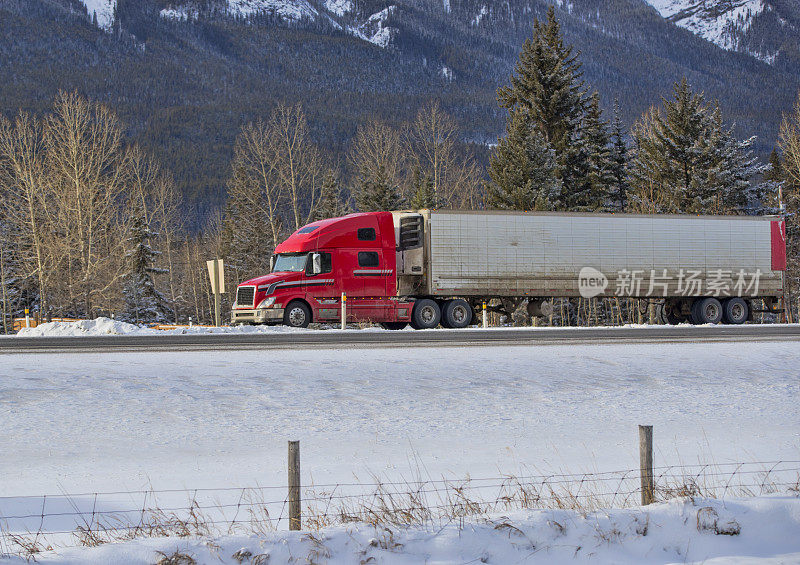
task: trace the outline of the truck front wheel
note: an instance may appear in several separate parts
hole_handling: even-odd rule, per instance
[[[442,325],[448,328],[459,329],[467,327],[471,324],[473,316],[473,311],[469,304],[463,298],[446,301],[442,315]]]
[[[298,301],[293,301],[285,308],[283,324],[287,326],[299,328],[307,328],[311,320],[311,312],[308,306],[302,302]]]
[[[415,329],[432,329],[437,327],[441,320],[441,310],[439,306],[435,301],[428,299],[415,300],[411,318],[411,326]]]

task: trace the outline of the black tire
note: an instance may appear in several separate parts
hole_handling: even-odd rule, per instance
[[[462,299],[454,299],[446,302],[442,314],[442,325],[447,328],[458,329],[467,327],[472,323],[473,317],[473,311],[469,303]]]
[[[695,325],[711,323],[716,324],[721,322],[723,314],[723,310],[722,305],[718,299],[711,297],[696,300],[692,307],[692,321]]]
[[[723,303],[723,319],[724,323],[737,325],[745,323],[749,317],[749,305],[745,300],[739,297],[736,297],[725,300]]]
[[[437,327],[441,320],[441,310],[439,306],[435,301],[428,299],[415,300],[411,318],[411,326],[415,329],[432,329]]]
[[[311,312],[309,307],[304,303],[300,301],[293,301],[285,308],[283,321],[284,325],[291,327],[302,328],[307,328],[311,320]]]
[[[401,330],[405,328],[408,324],[407,322],[384,322],[380,324],[384,329],[389,330]]]

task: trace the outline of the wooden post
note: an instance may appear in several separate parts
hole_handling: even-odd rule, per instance
[[[488,328],[488,320],[487,305],[485,299],[482,303],[482,327],[484,328]]]
[[[346,305],[347,297],[345,292],[342,292],[341,297],[341,329],[344,330],[346,329]]]
[[[654,502],[653,451],[653,427],[649,426],[639,425],[639,432],[640,463],[641,485],[641,501],[642,505],[648,505]]]
[[[220,312],[220,290],[218,287],[218,282],[215,282],[214,293],[214,312],[215,326],[219,327],[221,325]],[[215,259],[212,264],[213,278],[214,281],[219,281],[218,263]]]
[[[300,464],[299,441],[288,441],[288,494],[289,516],[289,530],[301,530],[301,504],[300,493],[301,489],[300,476]]]

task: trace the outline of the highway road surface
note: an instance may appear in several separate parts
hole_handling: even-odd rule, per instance
[[[326,348],[335,349],[381,347],[451,347],[507,345],[525,346],[582,343],[612,344],[616,343],[770,341],[800,341],[800,325],[765,324],[734,326],[672,326],[597,328],[518,328],[416,331],[322,330],[254,333],[134,335],[87,337],[0,337],[0,355],[27,352],[165,351]]]

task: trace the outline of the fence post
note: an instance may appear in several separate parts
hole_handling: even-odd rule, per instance
[[[289,530],[301,530],[301,504],[300,493],[301,489],[300,476],[300,466],[299,441],[288,441],[288,494],[289,516]]]
[[[640,472],[641,476],[641,501],[642,505],[648,505],[654,502],[653,451],[653,426],[639,425]]]
[[[488,318],[486,301],[484,300],[482,303],[482,327],[484,328],[488,328]]]
[[[346,310],[347,306],[346,305],[347,297],[345,292],[342,292],[341,297],[341,329],[344,330],[346,329]]]

